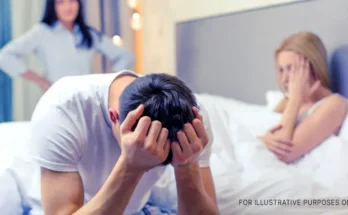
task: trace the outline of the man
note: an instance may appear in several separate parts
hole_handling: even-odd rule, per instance
[[[31,159],[41,167],[41,186],[29,192],[32,203],[41,198],[44,214],[151,214],[153,207],[149,200],[151,187],[158,181],[169,162],[174,168],[178,197],[178,208],[177,213],[193,215],[197,214],[218,214],[214,186],[209,165],[211,146],[211,132],[208,119],[199,113],[195,99],[188,87],[177,78],[163,74],[155,74],[138,77],[134,72],[125,71],[115,74],[103,74],[64,78],[57,82],[41,99],[34,112],[32,120]],[[39,210],[40,204],[33,204],[32,214],[42,214]],[[157,209],[161,213],[165,210]]]

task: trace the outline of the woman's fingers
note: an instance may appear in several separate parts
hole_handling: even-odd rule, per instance
[[[291,141],[277,140],[271,140],[270,143],[270,150],[279,156],[286,156],[293,151],[292,150],[293,145]]]
[[[288,153],[290,153],[292,150],[293,144],[291,142],[287,141],[277,141],[276,146],[277,148]]]
[[[312,94],[316,91],[318,90],[321,85],[321,84],[320,80],[316,80],[312,85],[310,88],[310,92],[308,93]]]
[[[282,128],[282,125],[280,124],[277,125],[269,129],[269,132],[272,133],[273,133]]]
[[[282,150],[275,147],[272,147],[269,149],[279,157],[282,157],[287,156],[288,153]]]

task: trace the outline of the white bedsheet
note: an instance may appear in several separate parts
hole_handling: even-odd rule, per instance
[[[335,141],[339,140],[329,139],[316,150],[295,165],[287,165],[278,160],[255,136],[262,134],[269,128],[279,122],[280,115],[271,113],[266,107],[237,102],[233,100],[211,95],[199,95],[199,99],[204,105],[208,112],[213,129],[214,137],[213,153],[211,159],[211,168],[214,179],[220,212],[222,215],[238,214],[348,214],[347,206],[341,204],[344,197],[348,197],[348,191],[337,192],[340,187],[337,182],[345,177],[345,174],[340,174],[331,167],[343,167],[347,162],[338,165],[335,154],[344,155],[339,146],[330,150],[326,149]],[[176,207],[176,188],[172,169],[170,167],[165,175],[153,190],[152,198],[163,206]],[[254,201],[271,200],[274,199],[291,200],[300,200],[300,205],[292,206],[264,206],[256,205]],[[317,199],[338,200],[340,204],[331,207],[321,204],[314,206],[304,205],[304,199],[310,200]],[[239,202],[244,199],[252,201],[252,205],[244,205]],[[336,181],[328,177],[325,173],[336,177]],[[319,165],[314,174],[311,168]],[[325,160],[317,159],[326,154]],[[327,185],[335,185],[336,189]],[[341,141],[341,147],[345,144]]]
[[[310,152],[290,165],[286,165],[279,161],[270,153],[265,148],[262,143],[254,139],[256,136],[264,134],[269,128],[277,124],[280,120],[281,115],[270,111],[262,106],[241,109],[235,108],[211,105],[213,97],[209,96],[202,96],[203,100],[207,102],[210,107],[209,113],[217,118],[220,117],[218,121],[226,121],[227,127],[231,135],[234,148],[234,154],[240,157],[236,162],[243,164],[248,164],[248,170],[259,165],[266,165],[259,161],[266,158],[261,159],[258,157],[263,156],[267,157],[271,156],[272,158],[269,162],[273,165],[281,165],[285,168],[293,170],[293,169],[319,183],[337,195],[343,197],[348,197],[348,141],[346,137],[348,132],[348,117],[344,122],[339,136],[332,135]],[[250,159],[249,164],[245,160],[245,154],[249,153],[253,148],[258,159]],[[256,174],[257,170],[252,172]]]
[[[319,183],[333,191],[339,196],[344,197],[348,197],[348,142],[341,138],[336,136],[332,136],[327,139],[323,143],[292,165],[293,169],[294,168],[303,174],[308,176]]]
[[[10,123],[0,123],[0,194],[0,213],[6,215],[18,215],[22,214],[22,207],[25,203],[25,199],[23,197],[25,194],[25,188],[24,183],[31,176],[31,165],[26,163],[21,159],[24,157],[26,149],[26,143],[29,137],[30,129],[30,122],[12,122]]]
[[[9,167],[14,161],[15,156],[20,156],[24,155],[26,150],[25,145],[29,137],[30,131],[30,122],[24,122],[18,122],[0,123],[0,146],[1,150],[0,151],[0,173]]]
[[[203,103],[209,114],[215,138],[211,160],[211,166],[221,215],[239,214],[347,214],[346,206],[336,206],[332,207],[320,206],[261,206],[255,205],[255,201],[275,199],[298,199],[302,201],[306,199],[332,199],[341,201],[338,196],[348,199],[347,172],[347,145],[343,139],[338,137],[331,137],[296,164],[288,166],[278,160],[273,154],[268,151],[264,145],[255,138],[256,135],[262,134],[270,127],[279,121],[279,115],[270,112],[263,106],[246,104],[238,101],[210,95],[198,95],[199,100]],[[15,155],[25,155],[25,143],[29,136],[30,122],[20,122],[16,123],[0,124],[0,147],[7,150],[0,150],[0,174],[11,164],[17,174],[17,179],[25,180],[30,174],[31,167],[25,162],[18,163],[14,162]],[[176,189],[172,168],[169,167],[165,175],[153,190],[152,199],[164,207],[176,207]],[[252,205],[239,204],[242,199],[253,200]],[[25,187],[20,191],[25,193]]]
[[[348,197],[348,167],[347,163],[348,145],[344,138],[331,136],[314,150],[292,165],[287,165],[278,160],[261,142],[256,139],[257,135],[263,134],[266,130],[279,122],[280,115],[268,111],[266,107],[259,107],[252,106],[240,109],[217,105],[213,102],[212,97],[206,96],[202,96],[201,101],[205,102],[205,107],[207,107],[212,122],[215,136],[219,136],[219,141],[215,141],[216,145],[214,152],[215,156],[223,155],[222,157],[234,166],[232,173],[238,171],[240,179],[240,187],[233,186],[233,194],[237,190],[240,194],[239,199],[243,196],[253,200],[268,199],[317,199],[329,198],[336,200],[341,197],[340,201]],[[231,209],[231,201],[226,207],[226,212],[237,208],[239,213],[256,214],[270,214],[285,213],[292,214],[294,210],[305,211],[313,213],[316,211],[333,213],[333,210],[339,211],[346,210],[347,206],[335,206],[331,208],[320,207],[316,208],[295,206],[286,208],[282,207],[277,209],[273,207],[257,206],[240,207],[236,201]],[[221,185],[216,181],[217,186]],[[214,167],[218,168],[219,164]]]

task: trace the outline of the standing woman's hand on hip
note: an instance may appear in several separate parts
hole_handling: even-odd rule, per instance
[[[34,82],[45,92],[50,88],[52,84],[47,80],[39,75],[35,72],[31,70],[29,70],[22,74],[22,77],[30,81]]]
[[[51,83],[50,82],[43,78],[39,81],[39,82],[38,84],[40,88],[41,88],[43,92],[45,92],[51,87]]]

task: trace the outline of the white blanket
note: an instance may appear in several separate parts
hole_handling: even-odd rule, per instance
[[[0,214],[18,215],[22,214],[22,206],[26,204],[25,197],[26,187],[24,186],[28,181],[32,173],[32,166],[22,160],[25,154],[25,144],[29,138],[30,130],[30,122],[12,122],[10,123],[0,123],[0,194]]]
[[[279,122],[279,115],[269,112],[266,107],[248,104],[233,100],[209,95],[197,96],[207,110],[211,121],[214,135],[213,153],[211,157],[211,167],[218,199],[220,214],[226,215],[235,214],[347,214],[346,205],[341,205],[330,207],[320,204],[315,207],[302,204],[305,199],[329,199],[343,201],[337,197],[348,198],[348,180],[347,157],[348,149],[343,137],[330,137],[318,147],[295,164],[288,166],[278,160],[255,136],[262,134],[270,127]],[[0,126],[0,147],[8,150],[0,150],[0,173],[12,162],[14,157],[12,152],[23,153],[23,144],[27,138],[30,128],[29,123],[13,123]],[[162,179],[153,189],[152,198],[155,202],[165,207],[176,207],[176,187],[171,166]],[[277,205],[267,206],[256,205],[257,201],[268,200],[292,199],[302,201],[300,206],[275,206]],[[26,181],[27,174],[30,167],[23,163],[15,165],[18,176]]]
[[[347,141],[343,138],[334,136],[329,138],[309,153],[292,165],[287,165],[277,159],[256,137],[278,123],[281,115],[272,113],[265,107],[252,105],[235,107],[228,99],[218,104],[214,101],[215,96],[201,95],[200,100],[205,106],[208,111],[214,132],[215,144],[213,152],[212,167],[215,182],[217,187],[217,191],[225,189],[226,197],[220,194],[219,199],[222,212],[233,211],[237,214],[281,214],[299,212],[328,212],[341,211],[348,207],[344,205],[331,207],[316,207],[296,206],[279,208],[262,206],[240,206],[238,200],[243,198],[255,200],[276,199],[320,199],[327,198],[340,201],[348,197],[348,149]],[[227,175],[239,183],[233,184],[219,183],[224,177],[217,177],[217,170],[225,171],[221,168],[224,164],[227,171]],[[217,162],[216,156],[222,161]],[[347,132],[342,130],[342,134]]]
[[[30,130],[30,122],[12,122],[8,123],[0,123],[0,149],[1,147],[0,154],[0,173],[6,169],[14,162],[14,158],[18,156],[22,156],[25,152],[25,144],[29,138]]]
[[[214,138],[213,153],[211,157],[211,168],[214,179],[220,213],[224,215],[237,214],[347,214],[347,207],[343,199],[337,197],[348,197],[348,192],[340,186],[346,185],[348,170],[344,167],[347,162],[343,162],[346,146],[340,138],[330,138],[294,165],[287,165],[277,159],[256,137],[279,122],[280,115],[272,113],[265,106],[252,105],[221,97],[209,95],[198,95],[198,99],[205,107],[209,115],[213,130]],[[172,168],[168,168],[166,174],[153,190],[152,199],[164,206],[176,208],[176,187]],[[277,205],[268,206],[260,205],[262,201],[281,200],[289,200],[287,199],[297,200],[301,205],[293,205],[289,203],[281,206]],[[314,200],[312,199],[331,200],[340,205],[328,206],[324,203],[320,203],[315,206],[306,204],[305,200]],[[330,147],[333,142],[337,143],[335,147]]]
[[[213,105],[208,96],[203,96],[202,98],[208,102],[209,112],[215,123],[221,121],[225,121],[231,137],[231,142],[234,148],[231,152],[238,158],[237,163],[247,165],[246,169],[250,170],[253,168],[261,169],[259,166],[265,167],[265,159],[272,164],[272,168],[276,165],[282,168],[286,168],[292,171],[298,172],[310,178],[340,196],[344,197],[348,197],[348,142],[345,137],[348,132],[346,119],[343,125],[339,136],[334,135],[329,137],[323,142],[311,151],[290,165],[286,165],[279,161],[270,153],[265,148],[262,143],[255,139],[255,137],[264,134],[268,128],[272,127],[280,121],[280,115],[261,107],[244,108],[240,110],[233,108]],[[257,159],[244,160],[248,158],[245,154],[250,154],[254,149]],[[252,170],[253,174],[257,174],[258,170]],[[214,131],[218,133],[221,131]],[[220,118],[216,115],[219,114]],[[263,155],[264,157],[260,159]]]

